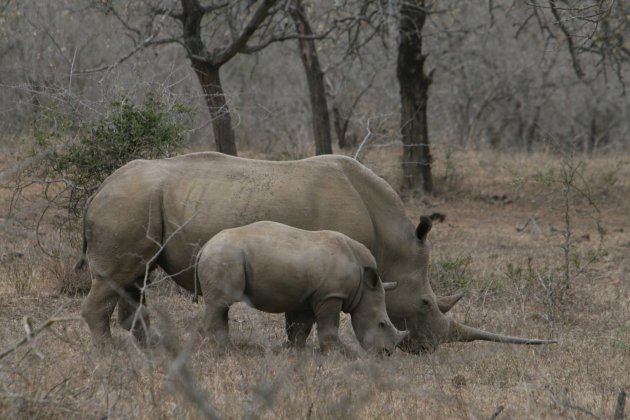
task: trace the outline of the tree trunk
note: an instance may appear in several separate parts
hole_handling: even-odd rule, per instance
[[[338,105],[333,105],[332,109],[333,115],[333,124],[337,138],[338,145],[340,149],[344,149],[349,146],[350,148],[355,146],[355,142],[351,140],[349,143],[347,140],[347,131],[349,122],[349,118],[345,118],[341,116],[341,113]]]
[[[228,60],[218,61],[211,57],[205,47],[201,38],[201,25],[205,12],[198,0],[181,0],[183,14],[180,19],[182,24],[183,32],[183,39],[193,68],[201,84],[209,111],[211,115],[216,147],[216,151],[237,156],[234,132],[232,126],[230,112],[221,83],[219,72],[221,65]]]
[[[301,58],[305,71],[309,90],[312,116],[313,132],[315,143],[316,155],[328,154],[332,154],[331,128],[323,77],[323,73],[319,62],[314,40],[312,39],[299,39],[298,44]],[[314,34],[307,20],[301,1],[296,1],[295,6],[291,13],[293,19],[295,23],[297,32],[302,35],[310,36]]]
[[[538,127],[538,123],[540,115],[541,107],[540,105],[537,105],[534,117],[527,130],[526,143],[527,152],[530,153],[533,151],[533,144],[535,140],[536,134]]]
[[[587,154],[592,155],[595,149],[597,141],[597,134],[596,113],[593,113],[593,115],[591,119],[590,130],[590,131],[588,139]]]
[[[234,133],[232,125],[230,112],[220,80],[219,70],[220,69],[205,62],[194,61],[193,67],[203,88],[207,105],[211,114],[214,137],[217,151],[223,153],[236,156],[237,152]]]
[[[424,192],[432,192],[433,188],[431,169],[432,160],[428,135],[427,113],[428,91],[432,79],[424,73],[424,65],[426,55],[422,55],[422,38],[421,31],[425,22],[426,16],[425,4],[424,0],[411,0],[402,3],[400,11],[400,40],[398,52],[397,75],[399,83],[401,99],[401,130],[403,145],[403,162],[404,186],[408,191],[416,188],[421,184]]]

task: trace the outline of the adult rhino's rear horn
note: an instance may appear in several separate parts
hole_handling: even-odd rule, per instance
[[[546,340],[517,337],[496,334],[462,324],[453,320],[451,326],[450,338],[448,341],[470,342],[471,341],[479,340],[510,344],[539,345],[557,343],[557,340]]]
[[[460,291],[450,296],[438,296],[436,297],[438,307],[443,314],[447,313],[464,295],[464,291]]]

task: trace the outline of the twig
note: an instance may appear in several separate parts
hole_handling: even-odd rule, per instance
[[[48,203],[44,209],[41,213],[38,219],[35,229],[36,238],[38,246],[43,253],[49,257],[55,259],[59,260],[60,258],[48,252],[44,247],[41,241],[39,232],[41,223],[44,218],[46,213],[54,204],[55,200],[68,190],[68,186],[59,192],[52,200],[48,200]]]
[[[530,217],[525,224],[521,227],[516,226],[516,227],[517,232],[522,232],[526,229],[529,224],[532,224],[532,232],[537,234],[542,232],[536,221],[534,217]]]
[[[151,213],[149,210],[149,218],[146,230],[146,238],[160,247],[153,255],[145,265],[145,272],[141,289],[141,296],[136,309],[130,330],[133,332],[139,319],[148,336],[149,332],[145,323],[144,318],[140,317],[140,312],[143,306],[144,296],[146,290],[149,285],[149,277],[154,263],[161,254],[172,238],[180,232],[197,214],[196,212],[187,220],[168,236],[165,241],[161,244],[149,235],[149,227],[151,223],[150,217]],[[173,273],[170,277],[175,276],[182,272],[187,270],[190,266],[177,273]],[[195,282],[195,299],[197,295],[197,285]],[[129,301],[128,296],[124,297]],[[134,304],[135,302],[131,301],[130,303]]]
[[[493,420],[497,418],[502,412],[504,410],[504,406],[503,405],[499,405],[495,410],[493,414],[489,417],[489,420]]]
[[[167,317],[158,310],[162,322],[166,325],[165,333],[161,343],[164,348],[173,358],[169,374],[169,378],[179,377],[181,386],[177,389],[194,404],[203,414],[206,419],[220,419],[221,415],[216,409],[209,404],[207,396],[201,391],[186,363],[196,343],[194,333],[180,351],[176,338],[169,332],[172,330]]]
[[[564,394],[559,401],[551,391],[550,394],[552,401],[559,407],[564,410],[575,410],[579,411],[596,419],[600,419],[603,418],[595,414],[589,410],[585,408],[572,403],[571,402],[566,394],[568,390],[564,389]],[[576,417],[572,415],[573,419]]]
[[[581,67],[577,57],[574,44],[571,35],[564,24],[561,18],[556,4],[556,0],[550,0],[549,3],[551,11],[553,15],[556,20],[556,24],[559,26],[565,37],[570,55],[575,73],[579,79],[584,79],[585,74]]]
[[[366,130],[367,128],[367,133],[363,140],[359,146],[354,156],[354,159],[360,162],[361,153],[363,149],[367,144],[369,140],[373,137],[373,133],[370,129],[370,120],[368,117],[367,121]]]
[[[27,318],[25,321],[25,325],[29,325],[29,327],[24,338],[19,341],[14,345],[0,354],[0,359],[1,359],[14,352],[18,349],[17,348],[23,345],[31,340],[40,333],[50,327],[54,324],[58,322],[75,321],[83,319],[77,315],[73,317],[52,317],[47,320],[41,325],[34,329],[31,328]]]

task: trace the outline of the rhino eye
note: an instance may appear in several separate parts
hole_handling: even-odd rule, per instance
[[[382,322],[379,322],[379,328],[384,329],[386,328],[386,323],[384,321],[380,321]]]
[[[427,307],[430,306],[430,301],[428,299],[424,298],[422,298],[421,301],[422,305]]]

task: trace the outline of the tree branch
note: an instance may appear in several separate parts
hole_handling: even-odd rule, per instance
[[[565,35],[574,70],[579,79],[583,79],[585,77],[585,73],[582,70],[576,55],[575,48],[572,37],[563,23],[560,17],[558,10],[556,6],[556,0],[549,0],[550,8],[553,15],[556,21],[564,35]]]
[[[224,64],[232,58],[245,47],[248,41],[263,21],[267,18],[272,7],[276,4],[278,0],[263,0],[262,4],[259,6],[250,20],[246,25],[237,39],[225,48],[216,50],[212,55],[212,61],[219,67]]]
[[[98,67],[80,71],[76,71],[73,73],[83,75],[96,73],[104,71],[108,71],[121,64],[132,57],[144,48],[151,46],[163,45],[171,43],[177,43],[181,45],[184,45],[180,38],[166,38],[154,40],[155,35],[151,35],[126,54],[111,64],[105,65]]]
[[[25,337],[6,350],[0,353],[0,359],[1,359],[14,352],[21,346],[30,341],[37,335],[50,327],[54,324],[59,322],[74,321],[81,320],[81,317],[73,316],[75,317],[52,317],[47,320],[41,325],[34,329],[32,328],[30,320],[28,317],[24,317],[23,322],[24,327],[26,332]]]
[[[183,21],[184,17],[183,13],[178,13],[174,12],[171,8],[160,8],[154,7],[150,10],[156,15],[168,16],[174,19],[179,21]]]
[[[103,7],[105,14],[111,13],[123,26],[126,30],[135,33],[139,38],[142,34],[140,30],[131,26],[113,6],[111,2],[103,2],[105,3]]]
[[[239,52],[246,54],[251,54],[259,51],[265,48],[271,44],[277,42],[281,42],[289,40],[320,40],[326,38],[334,29],[333,25],[324,32],[320,34],[316,34],[306,35],[296,33],[276,36],[270,38],[259,44],[250,46],[244,45]]]
[[[204,7],[204,6],[201,7],[201,11],[205,14],[207,14],[226,7],[230,5],[230,2],[227,0],[223,2],[216,4],[212,4]]]

